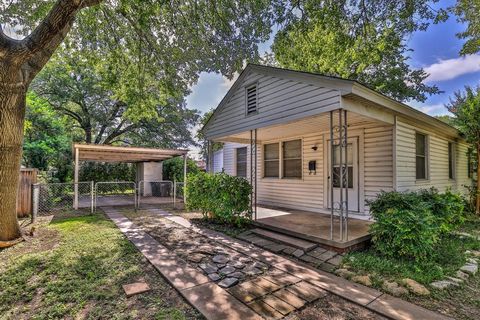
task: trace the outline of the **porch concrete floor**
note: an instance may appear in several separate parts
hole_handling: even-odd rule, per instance
[[[349,218],[348,223],[348,241],[341,241],[339,229],[339,220],[336,216],[334,220],[333,240],[330,239],[330,215],[304,211],[261,206],[257,207],[257,224],[262,227],[282,233],[336,248],[343,249],[348,248],[369,240],[371,236],[369,233],[369,226],[373,222],[357,219]]]

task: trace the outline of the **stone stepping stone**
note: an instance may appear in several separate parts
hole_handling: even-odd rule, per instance
[[[198,263],[202,261],[205,256],[204,254],[199,253],[195,253],[190,255],[186,258],[190,261],[195,262],[193,263]]]
[[[460,270],[461,271],[469,274],[474,275],[478,272],[478,266],[477,264],[467,263],[467,264],[461,267]]]
[[[243,269],[243,273],[244,273],[248,276],[252,276],[256,275],[264,273],[263,272],[263,271],[257,268],[250,266],[248,266]]]
[[[218,271],[221,273],[219,274],[228,275],[236,271],[236,269],[234,267],[230,266],[226,266]]]
[[[248,306],[264,318],[267,319],[280,319],[284,317],[281,313],[277,311],[273,308],[264,302],[262,301],[257,301],[250,303]]]
[[[317,258],[321,260],[325,261],[329,260],[338,254],[337,252],[331,251],[327,251],[319,255],[318,256]]]
[[[451,281],[443,280],[439,281],[436,281],[431,283],[430,286],[432,286],[434,288],[441,290],[443,290],[453,286],[459,286],[459,284],[455,282]]]
[[[212,258],[212,260],[213,262],[219,264],[225,264],[229,261],[231,260],[226,256],[224,255],[217,255]]]
[[[335,266],[339,266],[341,264],[343,257],[339,255],[337,255],[332,258],[328,260],[327,259],[327,263],[331,264]]]
[[[260,269],[264,269],[264,270],[268,269],[268,266],[264,263],[257,261],[255,262],[251,265],[254,268]]]
[[[294,256],[298,258],[305,254],[305,252],[303,250],[299,249],[295,250],[292,254]]]
[[[245,274],[243,272],[237,271],[232,273],[228,276],[236,278],[241,279],[245,278]]]
[[[308,302],[312,302],[318,299],[327,295],[327,292],[324,290],[308,283],[304,281],[298,283],[288,287],[285,289],[291,292],[300,298]]]
[[[285,316],[295,310],[295,307],[289,304],[278,297],[273,295],[269,295],[263,299],[264,302]]]
[[[245,264],[239,261],[232,261],[234,262],[229,262],[228,265],[238,269],[241,269],[245,267]]]
[[[200,268],[205,272],[208,274],[217,272],[218,268],[216,265],[209,263],[201,263],[200,265],[199,263],[199,268]]]
[[[236,278],[231,277],[227,277],[219,282],[218,285],[223,288],[228,288],[233,286],[238,283],[239,280]]]
[[[212,273],[208,274],[208,277],[213,281],[217,281],[221,279],[221,276],[217,273]]]
[[[131,297],[131,296],[149,291],[150,289],[149,285],[145,282],[137,282],[129,284],[123,285],[122,286],[122,287],[127,297]]]

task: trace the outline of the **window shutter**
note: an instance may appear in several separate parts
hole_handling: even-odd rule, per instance
[[[252,114],[257,112],[257,85],[253,85],[255,86],[248,87],[246,90],[246,100],[247,114]]]

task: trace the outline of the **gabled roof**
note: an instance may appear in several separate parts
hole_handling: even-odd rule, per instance
[[[206,130],[211,122],[227,103],[231,97],[242,84],[244,79],[252,72],[256,72],[273,76],[290,79],[339,90],[344,97],[358,97],[385,108],[394,113],[424,122],[450,135],[459,136],[460,134],[457,129],[442,121],[405,104],[384,95],[364,85],[357,81],[331,76],[326,76],[321,74],[267,66],[249,63],[243,70],[235,82],[221,101],[210,117],[200,131]]]

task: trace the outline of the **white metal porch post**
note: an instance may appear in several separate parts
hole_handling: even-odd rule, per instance
[[[184,187],[183,194],[184,203],[185,205],[187,201],[186,192],[185,192],[187,184],[187,154],[184,154],[183,158],[184,160],[184,169],[183,174],[184,178],[184,182],[183,189]]]
[[[257,129],[253,129],[255,130],[250,130],[250,183],[252,187],[252,191],[250,200],[250,204],[251,210],[254,215],[254,220],[257,221]]]

